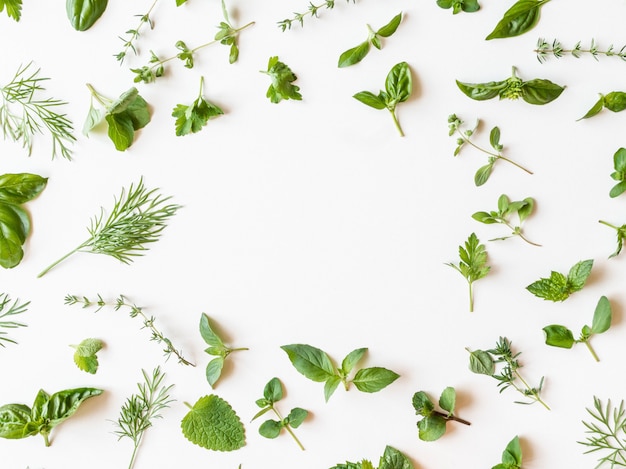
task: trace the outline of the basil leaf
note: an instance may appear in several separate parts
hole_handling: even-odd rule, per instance
[[[324,394],[325,400],[327,403],[329,399],[335,391],[340,383],[341,383],[341,379],[337,376],[333,375],[334,376],[329,376],[325,382],[324,389]]]
[[[614,157],[614,168],[618,171],[622,172],[626,172],[626,149],[624,148],[620,148],[615,152]]]
[[[548,103],[559,97],[565,88],[550,81],[545,79],[534,79],[523,83],[521,91],[521,95],[522,99],[530,104],[541,105]]]
[[[626,109],[626,93],[622,92],[610,92],[603,98],[604,107],[614,112],[619,112]]]
[[[105,119],[108,124],[108,136],[113,142],[117,151],[123,151],[131,146],[134,138],[134,127],[131,119],[126,113],[117,113],[115,114],[106,114]]]
[[[567,328],[561,325],[550,325],[542,328],[546,335],[545,343],[552,346],[570,349],[572,348],[575,342],[575,339],[572,332]]]
[[[477,350],[470,353],[470,370],[475,373],[479,374],[483,374],[491,376],[494,374],[495,368],[495,363],[493,359],[489,353],[485,351],[481,350]]]
[[[507,82],[503,81],[482,83],[466,83],[456,80],[457,85],[464,94],[472,99],[480,101],[494,98],[500,94],[500,91],[507,87]]]
[[[598,114],[604,107],[604,96],[600,95],[600,98],[584,116],[578,119],[579,120],[586,119],[594,116]]]
[[[530,30],[537,24],[540,14],[540,8],[550,0],[518,0],[510,9],[506,11],[503,17],[490,34],[486,38],[486,40],[518,36]]]
[[[304,421],[308,415],[308,411],[304,409],[298,407],[292,409],[286,418],[290,426],[294,428],[298,428]]]
[[[35,174],[23,173],[17,174],[5,174],[0,176],[0,202],[4,202],[12,204],[22,204],[31,200],[41,193],[45,187],[48,179]]]
[[[613,198],[617,197],[626,191],[626,181],[623,181],[617,184],[611,189],[609,194],[611,198]]]
[[[100,17],[104,12],[107,6],[107,0],[66,0],[66,11],[72,27],[78,31],[84,31],[90,28]]]
[[[368,54],[370,49],[370,45],[369,41],[365,41],[357,46],[346,51],[341,54],[338,61],[338,67],[341,68],[347,67],[355,64],[361,61]]]
[[[50,421],[49,426],[53,427],[57,425],[73,415],[81,404],[87,399],[104,393],[101,389],[91,388],[76,388],[60,391],[51,395],[48,401],[44,406],[43,413],[46,419]]]
[[[356,93],[353,97],[364,104],[379,110],[386,108],[386,102],[382,99],[380,95],[378,96],[368,91],[361,91],[363,92]]]
[[[281,347],[287,354],[289,358],[296,370],[311,380],[318,382],[322,382],[335,375],[335,369],[328,355],[318,348],[305,344],[294,344],[281,346]]]
[[[403,102],[407,100],[411,94],[412,90],[412,79],[410,70],[406,62],[401,62],[392,67],[392,68],[387,76],[385,84],[385,89],[391,100],[395,103]]]
[[[377,31],[376,30],[376,35],[383,37],[388,37],[395,33],[401,22],[402,18],[402,13],[397,14],[389,23],[382,27]]]
[[[399,378],[398,374],[385,368],[379,367],[373,367],[369,368],[364,368],[359,370],[356,374],[352,382],[359,391],[371,393],[378,392]]]
[[[41,421],[46,417],[45,412],[46,405],[50,399],[50,395],[41,388],[36,396],[32,406],[31,413],[32,420],[36,422]]]
[[[21,404],[10,404],[0,407],[0,437],[8,439],[21,439],[36,434],[36,431],[29,431],[28,425],[31,421],[31,410],[28,406]]]
[[[348,375],[354,367],[361,359],[368,349],[366,348],[360,348],[351,352],[346,356],[342,362],[341,366],[341,370],[344,375]]]
[[[138,91],[134,86],[128,90],[120,95],[120,97],[107,108],[107,113],[112,114],[121,113],[125,111],[131,103],[135,100],[138,95]]]
[[[594,314],[591,328],[591,332],[597,334],[605,332],[609,329],[611,325],[612,315],[611,306],[609,301],[606,296],[602,296],[598,302]]]
[[[17,266],[23,258],[23,251],[22,247],[30,230],[30,222],[27,213],[20,207],[15,205],[0,203],[0,266],[7,268],[11,268]]]

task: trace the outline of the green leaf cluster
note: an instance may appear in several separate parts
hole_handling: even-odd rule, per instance
[[[480,7],[478,0],[437,0],[437,5],[444,9],[448,9],[452,8],[452,13],[457,14],[462,11],[469,13],[479,11]]]
[[[363,91],[356,94],[353,97],[364,104],[378,110],[387,109],[391,114],[395,125],[401,136],[405,136],[398,121],[396,113],[396,106],[400,103],[405,101],[411,96],[412,90],[412,78],[410,68],[406,62],[400,62],[392,67],[386,78],[385,85],[385,91],[381,90],[377,95],[368,91]]]
[[[203,78],[201,78],[200,85],[200,91],[195,101],[190,105],[177,104],[171,115],[176,118],[175,124],[177,136],[182,136],[198,132],[207,124],[210,118],[219,116],[224,114],[223,110],[217,106],[205,100],[203,96]]]
[[[101,340],[93,338],[83,339],[78,345],[71,345],[75,350],[73,358],[75,363],[79,369],[91,374],[96,374],[99,365],[96,353],[103,348],[104,344]]]
[[[341,68],[347,67],[358,63],[363,60],[370,50],[370,46],[374,46],[379,51],[382,47],[381,38],[389,37],[395,33],[402,20],[402,13],[398,13],[392,20],[382,27],[375,31],[368,24],[368,38],[356,47],[349,49],[341,54],[338,61],[338,67]]]
[[[465,95],[472,99],[480,101],[488,100],[497,97],[501,100],[504,99],[515,100],[522,98],[525,102],[535,105],[544,105],[554,100],[559,97],[565,88],[546,79],[533,79],[526,82],[517,76],[515,66],[513,70],[511,77],[501,81],[494,81],[483,83],[471,83],[456,81],[458,87]]]
[[[620,254],[623,246],[624,241],[626,238],[626,224],[621,226],[617,226],[602,220],[599,220],[600,223],[610,227],[616,230],[617,238],[617,246],[616,251],[612,253],[609,257],[610,258],[614,257]]]
[[[26,312],[30,302],[22,303],[21,304],[18,298],[11,303],[11,299],[7,293],[2,293],[0,296],[0,329],[13,329],[21,327],[26,327],[26,324],[12,320],[8,320],[14,316]],[[9,337],[7,332],[3,330],[0,330],[0,347],[6,347],[7,342],[15,344],[15,340]]]
[[[582,422],[586,429],[585,433],[590,434],[585,441],[579,441],[577,442],[589,448],[584,453],[600,453],[598,459],[599,463],[595,468],[606,467],[614,468],[626,465],[626,411],[623,399],[618,406],[613,406],[609,399],[605,406],[601,403],[600,399],[594,396],[594,409],[586,409],[593,420],[589,422],[584,421]]]
[[[230,47],[229,51],[229,63],[232,64],[237,61],[239,54],[239,50],[237,41],[239,32],[246,27],[237,29],[231,23],[227,9],[225,5],[225,0],[221,0],[221,4],[224,21],[221,21],[218,27],[219,31],[215,35],[214,39],[222,44]]]
[[[491,269],[487,262],[487,253],[484,245],[481,244],[474,232],[468,238],[464,246],[459,246],[459,253],[460,261],[458,265],[451,263],[445,264],[457,270],[467,281],[469,286],[469,310],[473,313],[474,305],[473,283],[478,280],[485,277]]]
[[[454,388],[450,387],[446,387],[443,391],[439,399],[439,406],[442,410],[435,409],[435,405],[424,391],[419,391],[414,394],[412,399],[412,403],[417,415],[424,417],[417,423],[419,438],[424,441],[435,441],[445,434],[446,428],[446,423],[451,420],[470,425],[468,421],[459,418],[454,415],[456,403],[456,392]]]
[[[577,262],[569,271],[567,276],[559,272],[552,271],[549,278],[541,278],[526,287],[527,290],[537,297],[556,302],[565,300],[573,293],[581,290],[590,274],[593,264],[592,259]]]
[[[118,151],[124,151],[132,145],[136,131],[143,128],[150,122],[151,118],[147,102],[139,95],[138,90],[134,87],[123,93],[116,101],[112,101],[99,94],[91,85],[87,85],[91,92],[92,98],[89,111],[82,131],[86,135],[105,119],[108,129],[108,135]],[[94,99],[104,106],[104,111],[94,108]]]
[[[343,360],[340,367],[336,367],[327,353],[315,347],[304,344],[293,344],[282,346],[296,370],[312,381],[325,383],[324,388],[325,401],[328,401],[341,382],[347,391],[352,383],[359,391],[371,393],[380,391],[398,378],[398,374],[385,368],[379,367],[360,368],[351,379],[351,374],[366,352],[367,348],[356,349],[349,353]]]
[[[527,404],[537,402],[541,403],[547,410],[551,410],[540,397],[540,393],[542,389],[544,379],[542,376],[539,386],[535,387],[531,387],[518,371],[522,366],[517,358],[522,352],[513,353],[511,347],[511,341],[505,337],[500,337],[493,349],[472,351],[466,348],[470,354],[469,368],[472,372],[489,376],[495,379],[501,392],[509,388],[514,389],[525,397],[531,400],[531,402],[515,402],[521,404]]]
[[[24,257],[23,245],[30,234],[31,224],[29,215],[22,205],[38,196],[46,187],[47,179],[35,174],[25,173],[0,175],[0,265],[4,268],[12,268],[18,265]]]
[[[42,390],[39,391],[31,408],[24,404],[8,404],[0,407],[0,437],[8,439],[20,439],[39,434],[43,437],[46,446],[50,446],[49,434],[58,425],[73,415],[81,404],[87,399],[102,394],[102,390],[94,388],[75,388],[57,392],[51,395]]]
[[[267,90],[266,95],[272,103],[278,103],[283,100],[302,100],[302,96],[299,92],[299,87],[292,83],[297,80],[297,76],[292,72],[289,66],[279,60],[278,56],[274,56],[269,58],[267,70],[260,72],[267,74],[271,79],[271,84]]]
[[[613,112],[619,112],[626,109],[626,92],[615,91],[604,95],[600,94],[600,98],[598,100],[589,110],[585,115],[578,120],[586,119],[594,116],[601,112],[605,108]]]
[[[282,384],[278,378],[274,377],[265,385],[263,393],[263,398],[256,400],[256,405],[262,409],[251,419],[254,420],[270,411],[273,411],[278,420],[268,419],[259,428],[259,433],[266,438],[272,439],[278,437],[283,429],[286,429],[301,449],[305,449],[292,430],[294,428],[298,428],[304,421],[308,415],[308,411],[298,407],[291,409],[288,415],[283,418],[279,411],[275,408],[275,403],[281,400],[284,394]]]
[[[522,454],[521,447],[518,436],[515,436],[507,445],[505,449],[502,454],[501,462],[491,469],[521,469],[522,459]]]
[[[0,0],[0,12],[4,11],[6,7],[6,12],[8,16],[16,21],[20,21],[21,18],[22,0]]]
[[[239,449],[245,445],[245,434],[243,424],[228,402],[216,395],[207,395],[199,399],[192,407],[186,403],[190,410],[183,419],[181,425],[183,434],[189,441],[206,449],[218,451],[231,451]]]
[[[565,326],[553,324],[544,327],[543,330],[546,335],[546,344],[552,346],[570,349],[577,343],[584,343],[596,361],[600,360],[589,342],[590,338],[595,334],[600,334],[605,332],[611,327],[612,312],[610,303],[606,296],[602,296],[598,302],[594,312],[591,326],[586,325],[582,327],[579,339],[575,339],[572,331]]]
[[[69,21],[73,28],[78,31],[84,31],[89,29],[101,16],[104,12],[107,6],[108,0],[66,0],[66,10]]]
[[[363,460],[357,463],[348,462],[334,466],[330,469],[414,469],[414,467],[410,460],[400,451],[390,446],[386,446],[383,454],[381,457],[377,468],[368,460]]]
[[[504,240],[514,236],[518,236],[531,245],[539,246],[539,245],[527,239],[522,232],[522,223],[532,214],[534,207],[534,199],[529,197],[519,201],[511,201],[507,195],[503,194],[498,198],[498,206],[497,210],[488,212],[484,211],[475,212],[471,217],[475,220],[485,224],[503,224],[512,230],[511,235],[503,237],[495,238],[489,241],[498,240]],[[519,222],[516,223],[510,218],[515,214]]]
[[[518,0],[510,9],[506,11],[503,17],[498,23],[492,32],[486,38],[486,40],[501,38],[506,38],[518,36],[525,33],[535,27],[539,20],[541,7],[551,0]]]
[[[611,189],[609,194],[611,198],[617,197],[626,191],[626,148],[619,148],[615,153],[613,158],[615,171],[609,176],[614,180],[619,182]]]
[[[226,359],[232,352],[236,351],[249,350],[246,348],[233,348],[227,347],[217,333],[212,329],[210,318],[204,313],[202,313],[199,328],[201,336],[209,347],[205,349],[206,353],[216,357],[209,362],[206,368],[206,377],[210,386],[214,387],[217,381],[220,377]]]

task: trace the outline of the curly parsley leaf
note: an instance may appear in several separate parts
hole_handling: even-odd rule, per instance
[[[291,84],[298,78],[288,66],[279,60],[278,56],[274,56],[269,59],[267,71],[260,71],[270,76],[272,82],[267,91],[266,95],[272,103],[278,103],[282,100],[302,100],[302,96],[299,92],[299,86]]]
[[[75,349],[74,358],[75,363],[80,370],[87,372],[91,374],[95,374],[98,368],[99,363],[96,354],[100,350],[101,350],[104,344],[100,339],[89,338],[82,341],[77,345],[70,345]]]

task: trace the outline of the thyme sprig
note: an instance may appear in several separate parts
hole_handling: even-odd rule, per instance
[[[599,464],[595,467],[600,467],[606,464],[611,468],[617,467],[626,467],[626,412],[623,399],[617,407],[612,406],[609,399],[604,407],[599,398],[594,396],[594,409],[586,409],[589,414],[594,420],[593,422],[582,422],[587,429],[585,433],[592,434],[584,441],[578,441],[578,443],[590,448],[584,452],[586,454],[599,451],[608,453],[599,457]]]
[[[143,324],[143,328],[150,330],[152,335],[150,340],[155,341],[160,344],[164,344],[165,347],[163,351],[167,360],[172,355],[176,356],[179,363],[186,365],[195,366],[194,364],[185,359],[181,351],[177,350],[170,339],[165,336],[156,328],[154,324],[157,319],[153,316],[149,316],[145,313],[142,308],[133,303],[129,302],[125,296],[121,295],[113,302],[106,302],[99,293],[94,301],[84,296],[71,295],[67,294],[64,300],[66,305],[72,305],[79,304],[84,308],[97,307],[96,312],[107,306],[113,307],[116,312],[122,308],[129,308],[129,312],[130,318],[141,317]]]
[[[16,315],[21,314],[27,311],[27,308],[30,302],[20,303],[18,298],[11,303],[11,299],[7,293],[2,293],[0,296],[0,328],[7,329],[13,329],[21,327],[26,327],[26,324],[25,324],[8,319]],[[8,336],[6,331],[0,331],[0,347],[6,347],[6,343],[16,343],[16,341]]]
[[[168,221],[181,206],[173,204],[168,204],[170,197],[165,197],[157,193],[157,189],[150,189],[145,188],[142,177],[136,185],[131,184],[128,190],[122,189],[120,196],[115,199],[114,208],[106,218],[102,208],[99,215],[93,217],[88,230],[90,235],[88,239],[43,270],[37,277],[41,277],[58,264],[76,252],[83,252],[109,255],[126,264],[131,263],[136,256],[141,256],[147,249],[146,244],[156,242],[159,238]]]
[[[566,49],[558,39],[554,39],[551,44],[543,38],[539,38],[534,52],[537,54],[537,58],[540,63],[544,63],[548,58],[551,55],[558,59],[568,54],[576,58],[580,58],[583,54],[590,54],[595,60],[599,60],[599,56],[612,57],[618,57],[626,62],[626,44],[619,49],[615,49],[612,44],[605,50],[599,49],[593,37],[588,48],[583,48],[580,40],[572,49]]]
[[[159,0],[154,0],[147,12],[142,15],[134,15],[140,18],[138,25],[134,28],[126,31],[127,38],[119,37],[123,42],[123,47],[121,51],[114,55],[117,61],[119,61],[121,65],[129,51],[133,51],[136,56],[138,53],[135,43],[141,35],[140,31],[145,24],[149,25],[150,29],[154,29],[154,24],[150,16],[158,1]]]
[[[299,23],[301,27],[303,27],[305,18],[308,16],[318,18],[318,11],[321,9],[332,10],[335,6],[336,0],[325,0],[322,4],[316,5],[311,2],[309,4],[306,11],[302,13],[295,13],[294,11],[294,15],[291,19],[287,19],[277,22],[278,26],[283,32],[291,28],[293,23]],[[356,3],[356,0],[345,0],[349,3],[352,1],[352,3]]]
[[[29,157],[32,152],[34,134],[40,134],[49,133],[52,139],[52,158],[59,154],[70,161],[72,152],[69,146],[76,140],[73,134],[73,125],[69,118],[64,114],[57,112],[59,108],[67,103],[58,99],[50,98],[40,99],[36,94],[45,90],[42,83],[50,79],[39,76],[40,70],[31,71],[32,62],[24,66],[20,66],[10,82],[0,88],[0,94],[2,101],[0,105],[0,125],[2,129],[4,139],[10,138],[14,141],[21,143],[23,148],[27,148]]]
[[[170,403],[174,401],[168,394],[173,385],[163,386],[165,375],[157,366],[150,375],[142,369],[144,382],[137,384],[140,393],[131,395],[122,406],[118,420],[114,423],[118,429],[114,432],[120,440],[125,437],[129,438],[133,441],[134,447],[128,469],[133,467],[144,432],[153,424],[153,420],[162,417],[160,413],[163,409],[168,408]]]

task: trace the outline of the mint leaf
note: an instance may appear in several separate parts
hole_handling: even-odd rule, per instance
[[[224,451],[232,451],[245,446],[245,437],[244,428],[239,418],[228,402],[216,395],[209,395],[200,398],[183,419],[181,425],[184,436],[191,442],[209,450]]]
[[[570,270],[567,278],[568,282],[571,286],[572,292],[581,290],[590,274],[593,264],[593,260],[589,259],[590,260],[581,261],[574,265]]]
[[[586,260],[576,263],[570,270],[567,277],[559,272],[552,271],[549,278],[542,278],[526,287],[534,295],[545,300],[555,301],[563,301],[568,298],[571,294],[582,289],[592,269],[593,260]]]
[[[98,339],[89,338],[82,341],[77,345],[72,345],[71,347],[75,348],[74,361],[78,368],[91,374],[95,374],[98,368],[98,360],[96,354],[104,345],[102,341]]]

